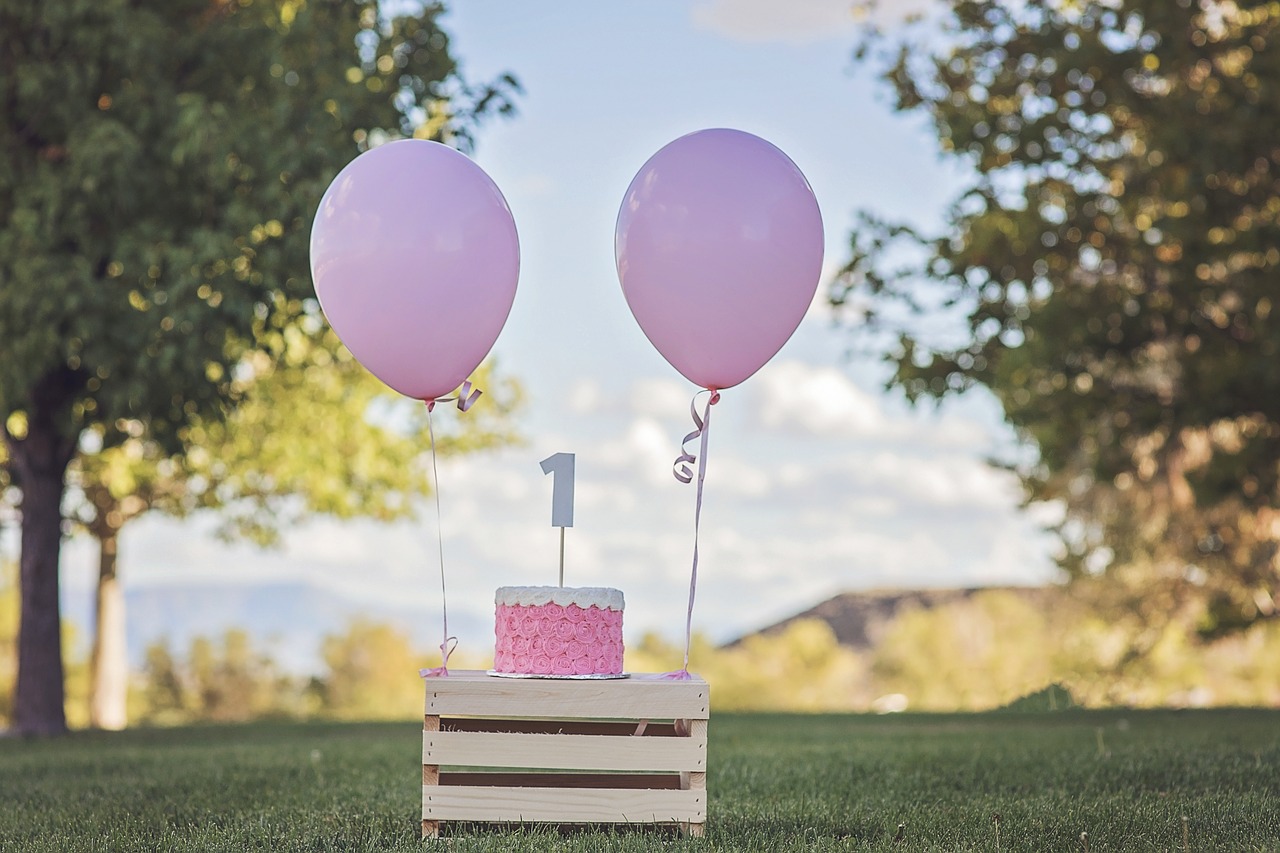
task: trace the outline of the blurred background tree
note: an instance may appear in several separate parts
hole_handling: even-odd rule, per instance
[[[197,417],[182,434],[184,448],[175,455],[148,438],[141,423],[131,423],[132,435],[121,444],[77,457],[69,474],[73,504],[68,516],[98,541],[99,561],[91,665],[90,726],[118,730],[127,724],[128,667],[123,585],[120,576],[120,536],[128,522],[150,512],[181,518],[200,510],[214,510],[223,518],[218,532],[226,539],[247,539],[265,547],[279,545],[280,532],[319,514],[342,519],[365,517],[387,522],[412,516],[418,498],[428,494],[430,439],[425,408],[396,394],[365,370],[327,328],[306,328],[319,320],[310,316],[288,329],[282,357],[274,361],[260,350],[236,372],[237,406],[225,420],[206,422]],[[513,379],[501,379],[486,365],[474,376],[478,387],[485,389],[484,403],[436,432],[437,451],[443,454],[478,451],[517,440],[509,417],[520,401],[520,387]]]
[[[1169,641],[1168,631],[1211,638],[1274,616],[1280,603],[1280,517],[1275,509],[1280,458],[1280,325],[1276,311],[1280,291],[1280,43],[1280,12],[1274,4],[1205,0],[1121,0],[1071,3],[959,2],[946,14],[943,37],[868,38],[859,55],[880,62],[901,111],[931,118],[944,156],[971,169],[972,184],[951,206],[943,234],[933,237],[864,213],[851,239],[851,257],[829,295],[853,333],[887,350],[893,385],[915,400],[986,388],[1029,451],[1013,461],[1031,501],[1061,505],[1061,563],[1079,595],[1127,630],[1126,650],[1111,661],[1118,675]]]
[[[21,733],[60,733],[66,728],[57,569],[66,473],[90,427],[98,450],[123,444],[140,423],[144,435],[171,454],[182,450],[184,433],[197,421],[211,424],[228,414],[237,397],[236,372],[259,348],[275,361],[285,353],[285,330],[318,313],[307,274],[307,236],[313,211],[332,176],[364,147],[398,135],[442,139],[465,147],[486,115],[511,111],[516,82],[508,75],[475,87],[461,76],[438,22],[443,7],[355,2],[183,0],[153,3],[0,0],[0,94],[6,106],[0,128],[0,419],[10,474],[21,492],[20,622],[14,728]]]
[[[297,679],[283,673],[267,653],[255,647],[250,636],[241,629],[230,629],[216,640],[201,636],[192,639],[185,658],[176,658],[165,642],[154,643],[147,650],[140,701],[139,715],[143,721],[155,724],[185,723],[195,720],[211,722],[243,722],[255,719],[304,716],[303,695]]]
[[[866,663],[852,650],[839,644],[829,624],[817,619],[799,619],[789,624],[781,633],[750,636],[727,647],[718,648],[703,635],[695,634],[690,651],[690,669],[706,679],[710,687],[716,708],[724,710],[767,710],[830,711],[869,707],[872,696]],[[640,644],[626,649],[626,667],[629,671],[658,672],[676,670],[683,660],[683,645],[670,643],[652,632],[642,637]]]
[[[19,594],[17,584],[17,566],[6,562],[0,564],[0,720],[10,720],[12,715],[12,687],[16,676],[19,605]]]
[[[426,656],[414,649],[406,633],[392,626],[356,619],[342,634],[325,637],[322,653],[326,666],[325,673],[313,685],[321,709],[326,715],[346,719],[403,719],[408,715],[416,715],[422,703],[422,680],[410,676],[426,664]]]

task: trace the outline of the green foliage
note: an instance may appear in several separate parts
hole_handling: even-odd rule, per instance
[[[322,647],[327,672],[319,686],[322,708],[329,715],[347,719],[402,719],[419,714],[422,703],[422,682],[416,671],[427,665],[426,656],[415,653],[406,635],[397,629],[360,620],[350,625],[343,635],[327,637]]]
[[[914,400],[985,386],[1000,400],[1006,419],[1034,452],[1019,468],[1030,501],[1056,501],[1064,507],[1062,565],[1074,577],[1105,576],[1094,606],[1135,615],[1133,660],[1153,648],[1167,621],[1208,634],[1235,630],[1280,609],[1280,530],[1275,513],[1280,456],[1280,319],[1275,312],[1280,222],[1280,13],[1272,4],[1143,0],[1064,2],[957,2],[942,38],[896,45],[886,74],[900,110],[929,116],[946,157],[972,168],[973,186],[954,202],[943,235],[930,239],[866,216],[852,239],[852,258],[832,290],[832,302],[866,318],[880,341],[891,335],[892,383]]]
[[[517,84],[509,75],[479,87],[460,76],[439,20],[443,6],[316,0],[180,0],[162,3],[0,0],[0,276],[0,433],[6,442],[6,468],[23,492],[23,624],[17,725],[25,731],[61,732],[56,583],[59,515],[66,468],[86,438],[103,449],[145,436],[157,464],[181,449],[192,426],[219,423],[239,399],[238,372],[259,353],[285,362],[300,323],[322,332],[307,270],[307,237],[312,215],[330,179],[361,150],[395,136],[437,137],[465,147],[484,116],[510,111]]]
[[[1049,685],[1042,689],[1018,698],[996,710],[1022,713],[1031,712],[1057,712],[1079,707],[1069,689],[1064,685],[1055,683]]]
[[[179,518],[200,510],[214,510],[224,519],[219,532],[226,538],[247,538],[263,546],[277,544],[280,530],[315,514],[389,521],[412,515],[416,499],[430,493],[429,462],[431,444],[425,407],[394,393],[359,365],[327,328],[313,340],[300,330],[292,330],[284,359],[275,363],[261,351],[241,365],[237,407],[223,420],[196,419],[183,432],[184,450],[171,454],[134,426],[137,436],[78,458],[69,477],[80,500],[72,516],[97,538],[105,539],[132,519],[150,510]],[[518,440],[510,419],[522,398],[521,387],[485,365],[476,373],[476,385],[487,393],[463,418],[437,417],[436,450],[444,455],[487,449]]]
[[[464,829],[449,845],[458,851],[566,851],[627,853],[666,849],[685,851],[1083,851],[1082,832],[1093,852],[1147,850],[1275,850],[1280,843],[1280,724],[1276,710],[1199,712],[1086,712],[896,717],[712,713],[709,729],[707,837],[687,840],[645,830]],[[59,740],[0,740],[0,838],[12,848],[38,853],[118,850],[422,851],[427,846],[419,837],[421,720],[392,724],[265,724],[82,734]]]
[[[716,710],[760,710],[829,711],[868,707],[865,664],[854,651],[839,645],[830,627],[820,619],[796,620],[779,634],[747,636],[740,644],[726,648],[716,648],[703,637],[697,635],[690,653],[691,669],[707,680]],[[683,648],[667,643],[655,634],[645,635],[637,648],[627,649],[626,666],[630,671],[657,672],[679,669],[683,659]]]
[[[1280,622],[1262,622],[1227,637],[1204,641],[1168,625],[1150,652],[1127,668],[1116,665],[1128,652],[1129,629],[1058,598],[1038,608],[1007,592],[992,591],[930,610],[909,610],[896,617],[876,647],[863,654],[839,645],[829,627],[819,620],[799,620],[775,635],[750,637],[730,647],[716,647],[701,635],[694,638],[690,667],[710,683],[714,711],[974,711],[1003,707],[1021,711],[1092,707],[1279,706],[1280,694],[1273,661],[1280,660]],[[133,676],[129,699],[129,719],[149,726],[270,718],[367,720],[416,718],[421,712],[419,668],[440,663],[436,648],[416,648],[402,629],[357,619],[321,644],[322,669],[310,677],[285,672],[241,630],[195,640],[180,652],[161,640],[148,647],[142,669]],[[13,585],[0,587],[0,713],[11,705],[17,602]],[[651,633],[627,649],[626,670],[633,672],[664,672],[680,667],[684,648]],[[68,718],[76,728],[87,724],[87,661],[69,656]],[[465,649],[449,659],[454,669],[486,669],[492,658]],[[66,648],[74,649],[74,628],[66,628]]]
[[[874,651],[873,669],[884,692],[907,695],[912,709],[988,708],[1001,705],[1049,682],[1060,669],[1054,660],[1060,648],[1044,612],[1011,592],[992,591],[930,611],[914,610],[898,615]]]
[[[193,639],[184,659],[176,659],[166,643],[158,641],[147,648],[140,695],[135,695],[133,703],[143,723],[171,724],[195,720],[214,722],[237,722],[282,716],[295,717],[304,714],[303,697],[294,680],[281,672],[269,655],[254,646],[249,634],[239,629],[230,629],[217,642],[203,636]]]
[[[475,90],[459,76],[434,5],[410,14],[389,12],[376,2],[125,3],[6,3],[0,6],[0,88],[7,106],[0,136],[0,407],[5,420],[27,407],[30,390],[52,373],[61,375],[68,405],[63,435],[96,423],[108,445],[127,436],[127,420],[141,419],[153,439],[171,441],[194,416],[217,419],[233,395],[233,371],[247,350],[263,343],[279,353],[285,328],[308,309],[307,238],[311,216],[328,180],[363,147],[385,137],[423,132],[466,141],[480,115],[510,108],[511,79]],[[430,123],[443,110],[450,119]]]
[[[147,648],[143,669],[134,680],[130,698],[130,716],[145,725],[169,726],[195,722],[238,722],[267,718],[358,719],[362,720],[411,719],[421,716],[422,684],[418,669],[438,663],[438,653],[416,649],[405,632],[389,625],[356,618],[341,633],[326,637],[319,650],[324,664],[322,671],[309,677],[286,673],[242,630],[232,629],[216,640],[205,637],[194,638],[184,654],[177,654],[166,641],[157,641]],[[451,656],[450,665],[456,668],[486,668],[489,662],[458,654]]]

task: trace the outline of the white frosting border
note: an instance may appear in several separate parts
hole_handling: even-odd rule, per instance
[[[623,593],[619,589],[594,587],[520,586],[498,587],[495,594],[495,606],[540,606],[553,603],[563,606],[575,604],[584,609],[594,605],[601,609],[623,611],[625,606]]]

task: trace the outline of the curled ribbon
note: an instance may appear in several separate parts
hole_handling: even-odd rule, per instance
[[[437,519],[437,538],[439,558],[441,589],[443,640],[439,647],[442,653],[442,666],[433,668],[419,670],[420,677],[448,677],[447,661],[457,645],[457,638],[449,635],[447,620],[447,598],[446,591],[439,481],[433,423],[431,415],[437,402],[456,402],[459,410],[466,413],[484,392],[473,388],[469,380],[463,382],[456,396],[424,400],[428,413],[429,436],[431,445],[432,479]]]
[[[439,646],[442,653],[442,666],[433,668],[424,668],[419,670],[419,675],[424,678],[433,677],[448,677],[447,660],[456,648],[457,644],[457,637],[447,637],[445,642]]]
[[[678,481],[687,484],[693,481],[692,464],[697,463],[697,488],[695,510],[695,533],[690,585],[686,617],[686,636],[683,669],[662,674],[660,678],[667,680],[689,680],[691,676],[688,669],[691,640],[692,613],[695,599],[699,553],[698,543],[700,527],[700,518],[703,499],[703,485],[705,477],[711,409],[720,399],[720,392],[709,388],[710,394],[700,417],[697,407],[697,393],[692,399],[690,410],[696,429],[685,436],[681,443],[682,452],[673,464],[673,474]],[[699,454],[695,456],[689,453],[686,444],[695,439],[700,439]]]
[[[703,435],[710,412],[709,407],[719,402],[720,396],[718,391],[711,391],[704,417],[700,417],[696,407],[697,393],[691,402],[690,411],[692,419],[695,425],[695,430],[686,435],[681,442],[681,453],[673,463],[673,474],[679,482],[686,484],[692,482],[693,475],[691,466],[697,461],[698,457],[689,453],[685,445]],[[705,440],[700,450],[701,454],[706,454]]]
[[[448,397],[436,398],[423,401],[429,412],[433,411],[436,403],[457,402],[457,408],[464,413],[470,409],[483,393],[480,389],[473,389],[472,382],[468,380],[463,382],[457,395]]]

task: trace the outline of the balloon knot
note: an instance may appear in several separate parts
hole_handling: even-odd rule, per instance
[[[428,399],[423,400],[429,412],[433,412],[437,402],[456,402],[458,409],[462,412],[467,412],[484,393],[480,390],[473,387],[471,381],[467,380],[462,384],[457,395],[453,396]]]

